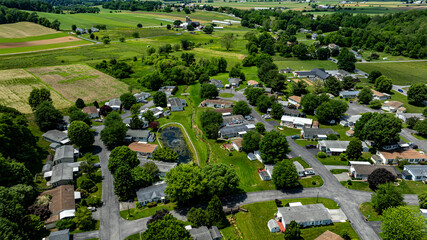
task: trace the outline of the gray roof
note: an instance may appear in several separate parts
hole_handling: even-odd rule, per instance
[[[304,167],[297,161],[293,161],[294,166],[295,166],[297,171],[299,172],[304,171]]]
[[[427,176],[427,166],[425,165],[404,165],[404,169],[410,172],[416,176]]]
[[[167,184],[168,183],[159,183],[148,187],[139,189],[136,193],[139,202],[143,202],[152,200],[154,198],[158,198],[165,197],[166,195],[164,192],[166,188]]]
[[[52,170],[51,183],[55,183],[63,180],[70,181],[74,180],[73,179],[73,168],[76,167],[80,166],[80,163],[82,162],[76,162],[72,163],[61,163],[57,165],[53,166]]]
[[[293,220],[299,223],[314,221],[331,220],[331,216],[327,208],[325,208],[323,204],[312,204],[308,205],[288,207],[281,207],[277,209],[281,214],[283,218],[283,222],[287,225]]]
[[[286,107],[285,109],[284,107],[284,115],[299,115],[299,110],[297,109],[291,109]]]
[[[61,131],[57,130],[50,130],[48,131],[42,135],[45,138],[51,141],[56,142],[60,142],[68,138],[67,134]]]
[[[324,147],[331,148],[341,148],[346,149],[348,146],[350,141],[331,140],[330,140],[321,140],[323,141],[319,141],[319,145]]]
[[[146,163],[148,162],[152,162],[155,163],[158,168],[160,172],[166,173],[172,169],[177,166],[177,163],[169,162],[164,162],[160,161],[150,160],[143,158],[139,158],[140,162],[140,164],[138,165],[142,166]]]
[[[198,228],[193,228],[189,230],[190,235],[192,236],[194,240],[208,240],[217,239],[221,238],[221,235],[217,227],[215,226],[211,226],[213,227],[209,229],[205,226],[202,226]]]
[[[235,83],[235,84],[239,84],[241,81],[241,79],[237,78],[229,78],[228,81],[230,84]]]
[[[64,145],[62,146],[57,148],[55,152],[54,159],[54,161],[57,161],[58,159],[69,158],[73,158],[74,156],[74,147],[71,145]]]
[[[260,170],[259,175],[264,178],[265,177],[270,177],[270,176],[267,171],[261,171]]]
[[[170,107],[182,107],[186,106],[186,101],[184,99],[180,99],[175,97],[171,98],[170,97],[167,101],[168,105],[170,104]]]
[[[43,166],[42,171],[42,173],[49,171],[53,170],[52,169],[52,166],[53,164],[50,160],[49,162],[45,162],[47,163]]]
[[[118,98],[113,99],[109,100],[108,105],[111,106],[120,106],[121,104],[121,100]]]
[[[322,68],[316,68],[310,71],[304,71],[298,72],[299,76],[303,76],[314,75],[324,80],[331,76]]]
[[[160,88],[159,91],[164,92],[172,92],[175,88],[177,86],[164,86]]]
[[[217,85],[223,85],[222,81],[220,80],[214,79],[210,79],[210,84]]]
[[[329,128],[304,128],[302,129],[304,133],[304,134],[311,135],[327,135],[332,134],[339,135],[338,133],[333,130]]]
[[[219,130],[222,135],[226,135],[236,133],[247,131],[249,131],[249,128],[245,125],[231,125],[233,126],[228,126],[224,127]]]
[[[358,95],[359,93],[359,91],[341,91],[340,90],[339,95],[348,96]]]
[[[69,240],[70,238],[70,230],[68,229],[64,229],[66,230],[61,230],[53,232],[51,232],[48,239],[51,240]]]
[[[355,169],[355,170],[358,175],[368,175],[368,176],[375,170],[381,168],[383,168],[392,173],[394,177],[398,177],[400,174],[400,173],[394,166],[386,165],[369,165],[355,164],[351,166]]]
[[[271,229],[278,227],[279,227],[279,226],[276,220],[272,219],[271,218],[268,222],[268,227]]]
[[[228,124],[237,124],[245,122],[245,118],[241,115],[233,115],[229,116],[223,116],[223,123]]]
[[[139,99],[140,98],[147,98],[151,97],[151,94],[149,93],[143,92],[138,93],[134,94],[135,98]]]
[[[150,131],[148,130],[138,130],[128,129],[126,133],[126,135],[134,138],[148,138],[150,134]]]

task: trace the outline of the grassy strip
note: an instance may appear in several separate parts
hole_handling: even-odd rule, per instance
[[[28,37],[20,38],[8,38],[0,39],[0,43],[5,43],[22,42],[35,41],[40,40],[44,40],[57,38],[61,37],[68,36],[68,34],[63,32],[59,33],[57,33],[49,34],[45,35]]]
[[[359,181],[351,181],[351,185],[348,185],[347,181],[341,181],[340,183],[345,187],[349,189],[356,190],[365,191],[374,192],[369,188],[369,184],[367,182]]]
[[[319,187],[323,185],[323,180],[320,176],[316,175],[316,176],[309,177],[300,179],[299,182],[303,188]]]
[[[339,157],[337,156],[328,156],[325,158],[319,158],[318,156],[314,156],[324,165],[335,165],[346,166],[348,165],[348,161],[341,161]]]
[[[133,208],[128,210],[124,210],[120,211],[120,215],[123,219],[130,220],[134,220],[152,216],[155,212],[162,209],[166,209],[170,211],[174,210],[176,206],[176,203],[172,202],[171,203],[163,204],[157,206],[152,208],[144,207],[140,209],[137,208]]]
[[[51,49],[59,48],[64,47],[78,46],[81,45],[90,44],[90,42],[82,40],[78,41],[68,42],[62,43],[50,44],[34,46],[25,47],[9,48],[0,49],[0,54],[19,53],[35,51]]]
[[[141,238],[140,233],[136,233],[134,234],[129,236],[124,240],[140,240]]]
[[[222,93],[218,95],[221,97],[226,98],[230,98],[234,96],[234,94],[230,93]]]
[[[366,219],[367,217],[368,221],[379,221],[381,220],[381,216],[375,210],[372,202],[364,202],[366,203],[362,203],[359,207],[360,210],[365,217]]]
[[[349,170],[347,169],[333,169],[329,171],[333,174],[340,174],[345,172],[349,172]]]
[[[294,161],[298,161],[304,168],[310,168],[310,165],[306,162],[300,157],[296,157],[291,159]]]
[[[304,147],[308,145],[313,145],[317,146],[318,141],[317,143],[317,141],[313,141],[302,139],[298,139],[294,140],[295,142],[296,143],[300,146]]]

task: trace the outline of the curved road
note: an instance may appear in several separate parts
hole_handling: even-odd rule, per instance
[[[361,239],[370,240],[375,240],[380,238],[369,224],[365,221],[363,216],[359,209],[361,203],[370,201],[371,196],[370,192],[350,190],[342,186],[323,164],[322,164],[309,152],[304,148],[298,145],[288,136],[289,146],[293,153],[302,157],[323,179],[324,185],[320,187],[285,191],[273,190],[247,193],[228,197],[223,199],[224,207],[233,207],[253,203],[278,199],[322,197],[331,199],[337,202],[351,223],[351,224]],[[92,238],[97,236],[102,240],[110,239],[115,240],[125,239],[128,236],[146,230],[146,224],[149,218],[145,218],[132,221],[125,220],[120,217],[119,202],[117,196],[115,196],[113,188],[113,178],[107,167],[110,152],[104,145],[100,139],[100,132],[104,126],[95,126],[96,131],[95,144],[97,149],[96,154],[100,157],[101,168],[103,175],[103,189],[102,198],[104,205],[98,209],[100,218],[100,229],[97,231],[75,234],[74,237],[75,240]],[[405,201],[409,204],[413,205],[418,204],[417,195],[405,195]],[[185,217],[175,212],[173,214],[180,219],[185,219]]]

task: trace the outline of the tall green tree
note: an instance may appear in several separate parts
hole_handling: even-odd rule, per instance
[[[131,169],[131,173],[133,180],[133,185],[134,189],[137,189],[147,187],[151,185],[154,179],[150,172],[143,167],[139,166],[134,167],[136,168]]]
[[[285,159],[275,164],[275,166],[273,170],[272,179],[277,188],[282,189],[291,188],[299,186],[298,178],[298,174],[295,166],[292,161],[293,160],[289,160]]]
[[[383,92],[390,93],[392,88],[392,80],[389,78],[388,78],[383,75],[382,75],[375,80],[375,85],[374,85],[377,91]]]
[[[200,208],[196,208],[192,207],[188,213],[187,216],[187,220],[192,223],[192,225],[196,227],[207,226],[209,225],[209,218],[206,211]]]
[[[95,140],[94,138],[94,134],[91,130],[89,126],[85,123],[81,121],[72,121],[68,129],[68,136],[71,142],[79,147],[79,148],[84,149],[89,149],[93,144]]]
[[[91,119],[90,119],[88,114],[83,112],[79,110],[72,110],[70,114],[70,123],[74,121],[82,121],[86,123],[87,125],[91,126],[92,124],[92,123]]]
[[[41,131],[47,131],[53,129],[55,129],[61,121],[62,121],[63,117],[60,111],[55,108],[50,101],[44,101],[37,106],[35,113],[35,121],[39,127]]]
[[[108,114],[104,121],[104,125],[105,127],[101,132],[101,139],[107,147],[112,148],[113,148],[122,144],[124,139],[126,135],[127,129],[126,125],[123,123],[119,113],[115,112]]]
[[[262,139],[260,143],[259,148],[261,152],[261,156],[263,160],[264,163],[272,163],[286,159],[286,154],[289,152],[288,145],[286,138],[286,136],[277,131],[274,130],[269,132]]]
[[[204,99],[211,99],[216,98],[219,94],[219,92],[216,86],[212,84],[206,83],[205,83],[201,85],[201,92],[200,90],[201,98]]]
[[[166,214],[163,218],[148,224],[147,226],[147,230],[143,232],[142,237],[143,240],[159,240],[170,239],[191,240],[192,238],[190,234],[184,227],[184,223],[178,220],[170,214]]]
[[[245,92],[246,97],[249,102],[249,104],[254,105],[252,106],[256,105],[257,100],[259,96],[263,95],[265,91],[263,89],[259,88],[246,88],[244,94]]]
[[[264,113],[268,112],[267,111],[267,109],[271,107],[273,102],[271,98],[266,95],[262,95],[260,96],[259,96],[256,102],[257,109],[261,112]]]
[[[284,113],[284,111],[283,106],[279,103],[276,102],[272,104],[271,108],[272,110],[271,109],[271,114],[274,119],[280,119]]]
[[[291,221],[288,228],[286,229],[285,234],[285,240],[299,240],[303,239],[301,236],[301,231],[299,225],[299,224],[294,221]]]
[[[347,76],[343,78],[342,83],[342,88],[346,90],[348,90],[354,88],[356,84],[352,76]]]
[[[235,35],[232,33],[226,33],[221,39],[221,44],[228,52],[229,50],[233,46],[234,42],[236,39]]]
[[[383,168],[377,168],[379,169],[375,169],[368,177],[368,180],[369,186],[371,189],[375,191],[378,187],[379,185],[384,184],[389,182],[393,182],[395,180],[395,176],[387,170]]]
[[[427,121],[425,120],[420,120],[422,121],[417,121],[417,122],[414,127],[414,130],[418,131],[419,134],[425,136],[427,136]]]
[[[133,178],[131,166],[130,168],[129,165],[120,165],[114,173],[114,191],[121,201],[131,200],[132,199],[136,196],[135,187],[135,179]]]
[[[23,163],[20,163],[14,160],[10,160],[0,156],[0,186],[10,187],[14,185],[20,184],[33,185],[33,177],[29,170],[27,169]]]
[[[307,86],[303,81],[298,81],[297,83],[293,83],[292,86],[292,94],[297,96],[301,96],[308,93]]]
[[[381,222],[382,238],[385,240],[409,240],[424,239],[427,228],[425,219],[419,211],[409,207],[405,206],[399,206],[390,208],[384,211]]]
[[[218,196],[214,195],[209,203],[207,208],[206,211],[208,216],[209,222],[211,226],[216,226],[220,229],[227,227],[229,223],[223,210],[223,207],[221,202]]]
[[[75,103],[75,106],[80,109],[84,108],[86,106],[84,100],[80,98],[78,98]]]
[[[129,147],[125,146],[121,146],[113,149],[111,152],[108,164],[108,168],[113,175],[117,169],[121,166],[129,166],[129,168],[133,168],[139,165],[140,161],[138,160],[136,152],[132,151]]]
[[[131,93],[125,93],[120,96],[120,100],[124,109],[129,110],[132,106],[133,105],[137,103],[136,99],[135,95],[134,97]]]
[[[339,92],[342,88],[341,83],[338,79],[332,76],[328,78],[327,78],[325,82],[325,87],[327,92],[333,94],[334,96],[338,96]]]
[[[357,138],[352,138],[347,148],[345,153],[346,153],[348,159],[353,160],[358,160],[361,158],[363,149],[361,140]]]
[[[387,208],[401,206],[405,205],[404,198],[402,194],[394,185],[394,184],[389,182],[389,183],[384,184],[380,185],[377,186],[377,190],[372,194],[371,198],[371,202],[372,202],[375,209],[379,214],[382,214],[384,210],[389,209]]]
[[[355,68],[355,64],[357,60],[354,55],[354,54],[350,52],[347,48],[342,48],[337,58],[338,62],[337,63],[339,69],[342,69],[349,72],[354,72]]]
[[[361,103],[366,104],[367,104],[373,100],[373,94],[370,88],[368,87],[364,87],[359,93],[357,97]]]
[[[202,172],[207,180],[206,185],[207,190],[210,196],[214,196],[212,195],[225,196],[231,194],[237,189],[239,182],[239,178],[237,174],[234,169],[227,165],[220,163],[216,164],[210,164],[202,168]]]
[[[248,131],[243,137],[242,146],[245,152],[251,152],[255,151],[259,149],[259,144],[261,140],[261,136],[259,132],[255,131]]]
[[[245,101],[238,101],[233,107],[233,114],[236,115],[241,115],[246,116],[251,114],[252,110]]]
[[[84,206],[77,208],[76,213],[75,211],[75,216],[73,220],[76,223],[76,227],[82,230],[87,230],[93,227],[94,221],[92,217],[92,212],[86,207],[82,207]]]
[[[39,89],[33,89],[30,94],[28,101],[29,101],[29,104],[33,111],[43,102],[45,101],[52,102],[52,101],[49,90],[45,88],[41,88]]]
[[[412,104],[421,106],[426,99],[427,101],[427,86],[423,83],[419,83],[411,85],[407,93],[407,97],[409,102]]]
[[[153,102],[154,102],[156,106],[166,107],[167,103],[167,98],[165,93],[159,91],[157,92],[153,95]]]
[[[368,77],[369,84],[370,83],[375,83],[376,79],[382,75],[382,73],[381,72],[377,70],[372,70],[374,71],[371,71]]]
[[[166,182],[168,183],[165,192],[172,200],[176,201],[180,204],[187,204],[194,200],[198,197],[203,195],[205,191],[207,181],[204,176],[201,170],[198,166],[194,166],[189,164],[182,164],[169,171],[166,175]]]
[[[338,121],[344,114],[347,111],[348,107],[347,103],[343,101],[339,100],[330,100],[330,101],[322,103],[316,110],[316,115],[318,118],[319,122],[328,124],[329,122],[333,120]]]
[[[427,207],[427,192],[423,192],[425,193],[420,193],[418,196],[419,203],[419,207],[422,209],[426,209]]]

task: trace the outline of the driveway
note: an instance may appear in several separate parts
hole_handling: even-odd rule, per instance
[[[348,107],[349,107],[347,111],[346,110],[346,114],[351,115],[357,115],[368,112],[382,112],[379,110],[375,110],[370,108],[365,105],[360,104],[356,103],[352,102],[354,103],[348,103]]]
[[[396,85],[392,85],[392,90],[393,90],[405,96],[407,96],[407,91],[403,88],[409,88],[410,86],[411,85],[402,86]],[[399,92],[399,89],[403,90],[401,91],[403,92]]]
[[[427,141],[423,140],[420,140],[416,138],[412,135],[412,133],[416,132],[412,130],[407,128],[404,128],[400,133],[401,136],[409,141],[414,143],[419,146],[417,147],[421,149],[425,152],[427,152]]]

